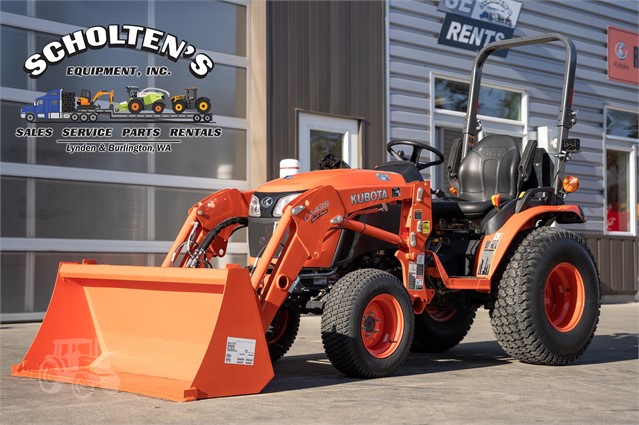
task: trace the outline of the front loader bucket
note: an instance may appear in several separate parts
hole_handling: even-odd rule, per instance
[[[12,375],[42,379],[42,383],[53,384],[58,381],[131,392],[178,401],[256,393],[260,392],[274,375],[259,314],[257,299],[247,269],[229,268],[224,270],[96,265],[90,264],[61,263],[49,308],[37,335],[22,362],[13,366]]]

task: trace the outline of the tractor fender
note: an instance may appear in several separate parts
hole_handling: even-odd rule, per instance
[[[576,205],[555,205],[551,206],[540,206],[532,207],[512,216],[494,233],[485,235],[482,240],[476,257],[475,268],[475,276],[485,278],[492,278],[516,237],[523,231],[537,226],[541,220],[543,226],[555,220],[560,223],[568,223],[585,222],[585,216],[580,206]]]

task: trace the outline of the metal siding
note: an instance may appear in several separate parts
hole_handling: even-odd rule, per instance
[[[634,294],[639,290],[638,277],[638,265],[637,265],[639,253],[636,238],[631,237],[611,236],[602,236],[586,235],[585,238],[588,246],[592,252],[598,266],[602,285],[602,293],[606,295],[614,293],[617,294]]]
[[[384,17],[384,3],[376,1],[352,2],[338,2],[297,1],[293,2],[267,2],[269,64],[268,73],[269,118],[268,141],[268,178],[278,176],[279,162],[282,158],[298,157],[296,110],[300,110],[352,117],[361,119],[361,137],[363,166],[370,167],[384,161],[385,120]]]

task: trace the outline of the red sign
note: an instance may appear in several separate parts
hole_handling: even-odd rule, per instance
[[[623,29],[612,27],[608,27],[608,79],[638,85],[639,85],[639,34]]]

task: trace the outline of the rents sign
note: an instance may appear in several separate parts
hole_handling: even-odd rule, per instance
[[[511,0],[440,0],[438,9],[447,13],[438,38],[438,43],[474,51],[478,51],[487,44],[493,41],[511,38],[515,28],[521,8],[521,3]],[[507,53],[506,49],[493,54],[505,57]]]
[[[639,85],[639,34],[622,29],[613,27],[608,27],[608,78],[611,80]]]

